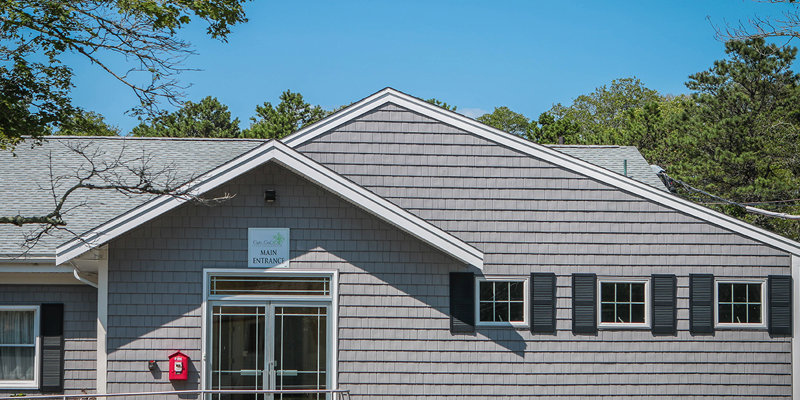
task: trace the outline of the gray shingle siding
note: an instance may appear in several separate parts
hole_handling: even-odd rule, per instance
[[[218,192],[234,193],[236,197],[220,206],[212,207],[185,205],[111,242],[109,250],[109,392],[167,390],[173,387],[189,388],[198,386],[201,351],[202,268],[245,268],[247,227],[291,227],[291,268],[340,270],[340,332],[359,331],[356,340],[366,339],[365,333],[373,329],[380,333],[380,326],[447,325],[447,277],[449,272],[466,268],[458,262],[348,203],[274,164],[267,164],[223,186]],[[183,350],[192,360],[188,383],[172,386],[164,375],[156,379],[146,368],[146,361],[152,359],[164,360],[172,350]],[[264,206],[263,187],[276,188],[279,200],[272,206]],[[353,339],[343,336],[340,345],[350,346]],[[375,351],[382,341],[378,339],[370,352]],[[372,317],[364,318],[361,313],[372,313]],[[344,365],[353,360],[341,358]],[[162,361],[161,369],[166,370],[166,362]]]
[[[547,145],[547,147],[591,163],[619,174],[624,175],[664,191],[668,191],[661,180],[653,171],[649,164],[635,146],[596,145]]]
[[[64,389],[67,394],[81,393],[82,391],[93,392],[96,384],[96,373],[95,369],[96,353],[96,324],[97,318],[96,289],[85,285],[0,285],[0,305],[37,305],[43,303],[64,303]],[[13,392],[25,392],[17,389]]]
[[[246,268],[247,227],[291,227],[291,268],[339,270],[338,364],[340,385],[358,399],[549,398],[619,397],[636,398],[787,398],[791,396],[791,339],[770,337],[765,330],[718,330],[714,336],[691,336],[688,331],[688,273],[712,273],[719,277],[759,277],[789,273],[790,255],[635,196],[390,104],[306,144],[299,151],[485,252],[485,274],[528,277],[531,272],[554,272],[557,276],[556,335],[533,334],[527,329],[477,327],[475,335],[452,335],[449,330],[449,272],[468,270],[464,265],[275,164],[264,165],[222,186],[216,193],[235,193],[234,199],[213,207],[186,204],[110,242],[109,246],[108,391],[113,392],[198,388],[201,353],[202,269],[207,268]],[[658,336],[642,330],[602,330],[596,335],[573,335],[571,328],[571,273],[592,272],[601,277],[648,277],[655,272],[678,275],[677,336]],[[166,379],[166,355],[182,349],[192,359],[189,382],[172,384]],[[263,203],[263,189],[276,188],[279,200],[270,206]],[[162,374],[147,371],[147,360],[159,360]],[[83,306],[95,312],[94,297]]]
[[[691,336],[688,332],[688,273],[711,273],[719,277],[765,277],[770,274],[789,274],[790,255],[778,250],[553,165],[538,160],[390,104],[297,148],[304,154],[484,251],[486,275],[525,275],[536,271],[557,273],[557,336],[543,336],[520,330],[478,328],[477,337],[449,335],[446,315],[436,315],[421,326],[383,319],[380,326],[341,332],[342,359],[357,358],[340,364],[342,381],[371,392],[371,399],[396,395],[461,396],[584,397],[588,395],[643,397],[654,396],[712,397],[749,396],[753,398],[791,396],[791,340],[769,337],[766,331],[717,331],[714,336]],[[600,331],[597,336],[574,336],[570,331],[571,273],[592,272],[600,276],[647,277],[654,273],[678,274],[678,334],[674,337],[655,337],[648,331]],[[387,349],[401,349],[397,360],[381,352]],[[437,289],[446,293],[442,276]],[[410,379],[418,385],[402,385]]]
[[[266,142],[265,140],[242,139],[98,137],[71,137],[55,136],[46,138],[41,146],[18,146],[13,153],[0,151],[0,170],[5,172],[5,179],[0,181],[0,190],[4,201],[0,203],[0,215],[30,215],[45,214],[51,211],[53,202],[45,188],[50,186],[52,178],[49,172],[51,163],[56,176],[70,176],[82,168],[88,167],[88,163],[74,148],[91,155],[94,161],[113,163],[117,157],[139,165],[144,153],[153,172],[167,167],[169,177],[178,182],[199,176],[209,170]],[[92,191],[80,190],[70,196],[64,208],[71,210],[63,216],[73,232],[82,232],[95,227],[145,202],[150,196],[131,196],[109,191]],[[632,178],[665,189],[635,148],[620,146],[557,146],[558,150],[622,174],[622,159],[629,159],[629,174]],[[45,236],[30,250],[22,246],[30,228],[0,224],[0,257],[7,255],[16,256],[24,252],[29,256],[37,255],[52,256],[56,246],[72,237],[67,231],[57,231]],[[71,182],[60,179],[62,189]],[[86,206],[72,208],[80,203]]]

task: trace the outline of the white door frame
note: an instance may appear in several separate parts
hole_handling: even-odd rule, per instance
[[[202,389],[209,389],[208,375],[209,359],[208,353],[210,321],[210,316],[209,302],[220,301],[220,302],[239,301],[250,304],[261,302],[268,307],[267,316],[272,315],[273,304],[277,304],[286,306],[316,303],[315,305],[328,304],[329,308],[328,323],[329,344],[327,352],[330,368],[328,368],[328,376],[329,389],[338,389],[338,270],[304,270],[282,269],[206,268],[203,271],[203,299],[201,309],[201,358],[200,385]],[[330,278],[330,296],[215,296],[210,298],[209,291],[210,277],[213,275],[238,276],[325,276]],[[267,338],[266,346],[271,343],[271,339]]]

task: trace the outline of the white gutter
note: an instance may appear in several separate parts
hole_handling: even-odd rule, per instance
[[[26,257],[10,255],[5,255],[0,255],[0,263],[29,264],[42,264],[55,265],[56,258],[52,257]]]
[[[87,279],[80,276],[80,272],[78,268],[70,260],[69,264],[72,265],[73,269],[73,274],[75,278],[79,281],[84,283],[97,289],[99,285],[93,282],[92,282]]]

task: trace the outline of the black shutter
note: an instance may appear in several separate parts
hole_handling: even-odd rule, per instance
[[[573,274],[572,280],[573,302],[573,316],[572,325],[573,333],[587,333],[592,334],[597,332],[596,303],[596,291],[597,287],[595,274]]]
[[[792,277],[787,275],[769,275],[768,280],[768,328],[770,336],[792,336]]]
[[[714,279],[713,275],[707,274],[690,274],[690,333],[695,334],[714,333]]]
[[[556,276],[552,273],[531,273],[531,308],[530,312],[531,328],[531,332],[544,333],[556,333]]]
[[[669,334],[674,335],[676,332],[676,275],[659,275],[655,274],[651,276],[652,328],[653,334]]]
[[[41,381],[40,388],[42,392],[50,393],[63,391],[63,371],[64,367],[63,348],[64,305],[59,303],[53,303],[49,304],[42,304],[40,309],[41,355]]]
[[[475,294],[474,277],[473,273],[450,272],[450,327],[451,333],[470,333],[475,331]]]

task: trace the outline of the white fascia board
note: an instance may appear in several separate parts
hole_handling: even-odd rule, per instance
[[[386,88],[355,103],[340,111],[333,114],[290,135],[281,139],[281,142],[292,148],[315,138],[321,134],[358,117],[365,113],[389,102],[395,97],[394,94],[398,92],[390,88]]]
[[[59,246],[56,250],[56,265],[60,265],[90,250],[102,245],[128,231],[186,202],[188,199],[169,196],[160,196],[91,230]],[[179,189],[180,191],[187,190],[190,195],[199,195],[207,192],[269,160],[274,149],[273,142],[268,142],[221,166]]]
[[[76,279],[75,278],[72,273],[66,273],[62,272],[56,273],[19,272],[18,272],[0,272],[0,284],[9,285],[85,285]]]
[[[350,118],[354,118],[377,108],[387,103],[392,103],[520,152],[546,161],[599,181],[627,192],[684,213],[792,254],[800,255],[800,243],[699,205],[632,179],[517,136],[491,127],[463,115],[450,111],[390,88],[386,88],[371,96],[351,106],[352,112],[342,114]],[[291,147],[297,147],[326,132],[334,126],[330,124],[320,123],[291,135],[282,141]],[[337,118],[337,126],[342,123],[341,118]]]
[[[38,264],[55,265],[55,258],[48,256],[28,256],[24,254],[20,255],[4,255],[0,256],[0,265],[11,264]]]
[[[205,193],[269,161],[274,161],[327,189],[368,212],[462,261],[482,270],[483,264],[483,253],[477,249],[352,182],[277,141],[271,141],[210,172],[186,188],[194,195]],[[184,198],[163,196],[152,200],[58,247],[56,254],[56,264],[59,265],[111,240],[132,229],[186,202]]]
[[[0,264],[0,273],[63,273],[72,274],[73,267],[69,266],[56,266],[55,264],[45,265],[34,265],[22,263],[10,263],[6,264]]]

